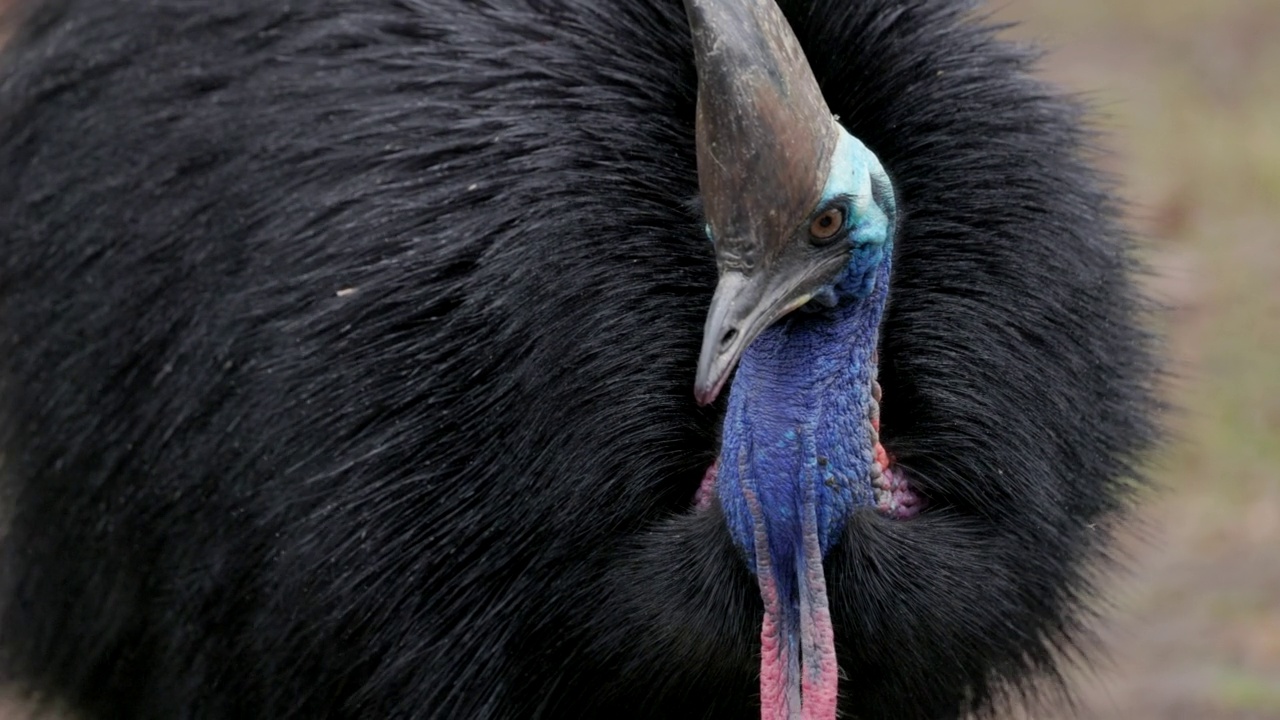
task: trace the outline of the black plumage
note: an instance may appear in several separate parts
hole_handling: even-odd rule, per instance
[[[690,501],[715,453],[719,407],[698,408],[691,385],[715,268],[698,212],[693,130],[695,81],[687,22],[678,0],[148,0],[47,0],[27,5],[0,66],[0,437],[5,539],[0,554],[0,647],[6,676],[100,718],[745,717],[756,715],[760,598],[716,511],[693,513]],[[944,0],[782,2],[834,112],[882,161],[896,182],[901,212],[895,271],[881,345],[884,444],[930,502],[925,515],[899,523],[869,512],[856,515],[827,564],[846,712],[857,718],[944,718],[987,705],[995,693],[1051,669],[1058,649],[1072,642],[1093,567],[1140,474],[1134,464],[1152,440],[1151,348],[1113,191],[1090,165],[1077,105],[1027,75],[1031,57]]]

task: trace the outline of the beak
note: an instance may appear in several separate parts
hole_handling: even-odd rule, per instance
[[[706,321],[695,385],[695,397],[700,405],[707,405],[715,400],[748,346],[765,329],[787,314],[807,303],[812,296],[803,290],[804,282],[790,283],[779,281],[775,275],[766,271],[749,276],[737,271],[727,271],[720,276]]]

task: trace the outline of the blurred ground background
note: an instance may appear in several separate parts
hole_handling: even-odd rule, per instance
[[[1280,718],[1280,0],[1009,0],[989,6],[999,19],[1022,22],[1007,35],[1048,46],[1043,72],[1051,80],[1086,96],[1096,108],[1109,168],[1122,179],[1133,209],[1133,226],[1146,240],[1146,258],[1157,272],[1150,289],[1171,309],[1161,322],[1174,358],[1168,397],[1183,410],[1171,423],[1177,439],[1155,461],[1161,491],[1142,507],[1140,530],[1123,542],[1131,571],[1108,584],[1109,602],[1100,630],[1112,661],[1070,677],[1081,703],[1077,714],[1032,712],[1024,717],[1144,720],[1234,720]],[[1,699],[0,718],[18,717]]]
[[[1042,69],[1050,80],[1084,94],[1096,108],[1111,171],[1120,176],[1132,205],[1133,227],[1146,239],[1146,258],[1157,272],[1151,291],[1171,309],[1161,324],[1174,359],[1168,397],[1183,410],[1171,423],[1176,439],[1155,462],[1161,493],[1140,509],[1144,527],[1125,543],[1132,571],[1109,586],[1111,606],[1102,629],[1112,663],[1072,677],[1082,702],[1077,717],[1127,720],[1280,718],[1280,0],[1009,0],[995,8],[997,18],[1023,23],[1007,35],[1049,47]]]

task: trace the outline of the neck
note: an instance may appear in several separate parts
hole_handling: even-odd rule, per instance
[[[868,416],[875,365],[876,340],[885,302],[890,262],[887,256],[878,269],[875,285],[869,297],[845,301],[836,307],[813,314],[796,314],[761,333],[744,354],[730,390],[716,489],[736,538],[751,537],[753,522],[740,494],[747,489],[759,498],[775,565],[795,556],[801,540],[794,531],[800,529],[800,504],[813,497],[820,549],[824,557],[841,533],[845,519],[856,507],[874,505],[873,489],[868,479],[875,449]],[[754,565],[753,547],[742,548]]]
[[[761,691],[765,717],[835,717],[837,670],[822,560],[843,531],[847,517],[858,507],[875,505],[870,479],[876,441],[869,417],[878,332],[886,298],[890,265],[888,243],[869,294],[813,314],[796,314],[761,333],[744,354],[731,387],[716,487],[731,532],[758,578],[766,609],[762,634]]]

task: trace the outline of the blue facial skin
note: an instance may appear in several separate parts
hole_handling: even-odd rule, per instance
[[[848,517],[858,507],[875,505],[869,477],[874,449],[868,412],[878,334],[890,277],[895,209],[892,187],[878,160],[863,144],[842,130],[822,202],[847,197],[846,226],[850,260],[832,284],[820,290],[801,312],[793,313],[763,331],[744,352],[730,388],[717,480],[717,493],[733,538],[756,572],[755,525],[743,491],[752,491],[759,501],[782,606],[795,611],[803,562],[804,516],[813,507],[820,550],[824,557],[837,542]]]

